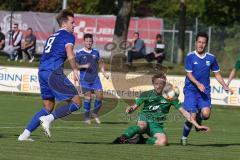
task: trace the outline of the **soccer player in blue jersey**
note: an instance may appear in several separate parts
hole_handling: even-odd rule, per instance
[[[202,120],[206,120],[210,117],[211,111],[210,83],[210,70],[213,72],[216,79],[222,86],[226,91],[231,91],[226,84],[223,79],[220,73],[220,69],[215,56],[213,54],[205,52],[206,47],[208,42],[208,35],[205,33],[198,33],[196,37],[196,50],[187,54],[185,58],[185,69],[187,73],[185,80],[185,84],[183,92],[184,92],[184,109],[191,113],[192,118],[196,120],[200,125]],[[187,138],[193,125],[188,121],[184,122],[183,135],[181,141],[181,145],[187,145]],[[200,131],[197,128],[196,131]]]
[[[50,129],[49,131],[50,123],[54,120],[66,116],[79,109],[81,101],[77,91],[72,83],[71,83],[63,72],[64,62],[67,58],[74,73],[74,78],[78,80],[78,70],[75,59],[75,55],[73,51],[75,40],[73,33],[74,29],[74,16],[72,12],[67,10],[62,10],[56,18],[59,25],[60,29],[49,37],[46,42],[42,56],[40,62],[38,75],[39,79],[41,94],[43,101],[43,108],[33,116],[31,120],[24,131],[18,138],[19,141],[23,141],[30,140],[30,134],[41,124],[46,134],[50,137]],[[53,109],[55,104],[55,100],[62,101],[66,100],[68,103],[65,105],[58,107],[54,112]]]
[[[80,67],[80,83],[82,91],[84,95],[84,103],[85,119],[85,123],[89,124],[91,123],[90,116],[91,105],[92,93],[94,92],[96,96],[96,98],[94,104],[93,116],[98,124],[100,124],[101,123],[98,116],[98,113],[102,105],[103,92],[101,83],[98,74],[98,66],[106,79],[110,78],[109,77],[105,72],[103,60],[100,57],[99,52],[95,49],[92,48],[93,42],[93,35],[88,33],[84,35],[84,48],[83,48],[76,52],[76,60],[78,64],[82,66],[86,65],[89,66],[84,68]]]

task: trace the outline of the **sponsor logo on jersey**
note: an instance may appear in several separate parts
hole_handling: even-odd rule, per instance
[[[86,59],[88,57],[84,56],[83,55],[83,59]]]
[[[156,110],[161,106],[159,105],[155,106],[149,106],[149,109],[153,111],[154,110]]]
[[[210,61],[206,61],[206,65],[209,66],[210,66]]]

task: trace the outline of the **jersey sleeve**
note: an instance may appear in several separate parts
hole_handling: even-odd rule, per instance
[[[214,57],[212,65],[211,63],[211,68],[212,72],[219,72],[220,70],[220,68],[215,57]]]
[[[238,59],[235,64],[234,68],[237,70],[239,70],[240,68],[240,59]]]
[[[181,107],[181,103],[180,103],[179,99],[175,99],[177,100],[172,100],[171,103],[177,110]]]
[[[69,34],[65,36],[67,37],[64,38],[65,47],[69,44],[71,44],[73,47],[75,43],[75,39],[74,35],[70,34]]]
[[[146,97],[146,94],[143,92],[139,97],[135,99],[135,103],[138,107],[139,106],[143,104]]]
[[[191,56],[186,56],[185,61],[185,71],[188,72],[192,72],[193,67],[192,64]]]

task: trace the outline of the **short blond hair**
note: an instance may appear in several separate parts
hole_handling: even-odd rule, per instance
[[[165,81],[166,83],[166,74],[162,72],[160,73],[153,75],[152,79],[152,83],[154,83],[155,80],[159,78]]]

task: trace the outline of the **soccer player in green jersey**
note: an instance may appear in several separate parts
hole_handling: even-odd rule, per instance
[[[195,120],[191,118],[191,116],[181,105],[178,99],[172,100],[165,99],[162,95],[163,88],[166,84],[166,77],[164,73],[160,73],[152,76],[152,81],[154,89],[142,93],[139,98],[136,99],[134,104],[126,109],[126,113],[130,114],[140,106],[143,104],[138,119],[137,125],[132,126],[127,129],[121,136],[116,138],[113,143],[117,144],[132,143],[131,138],[135,136],[136,134],[140,134],[147,133],[150,137],[143,142],[149,144],[154,144],[160,146],[166,146],[168,143],[167,137],[164,131],[164,122],[169,111],[172,105],[190,122],[200,130],[209,131],[209,127],[199,125]],[[138,142],[133,142],[134,144]]]
[[[234,67],[230,73],[227,84],[228,87],[229,85],[232,80],[236,75],[237,72],[240,68],[240,58],[238,58],[236,62]]]

